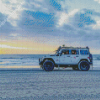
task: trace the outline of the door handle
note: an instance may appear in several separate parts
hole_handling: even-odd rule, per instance
[[[69,57],[71,56],[66,56]]]

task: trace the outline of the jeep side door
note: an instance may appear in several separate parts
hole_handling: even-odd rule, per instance
[[[71,63],[71,58],[69,52],[69,50],[63,50],[60,57],[60,62],[59,63],[63,65],[63,64],[66,65]]]
[[[79,54],[79,50],[74,50],[74,49],[70,51],[71,53],[71,64],[77,64],[79,61],[79,57],[80,59]]]

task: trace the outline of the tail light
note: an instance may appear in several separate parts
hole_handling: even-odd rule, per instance
[[[87,58],[90,59],[90,57]]]

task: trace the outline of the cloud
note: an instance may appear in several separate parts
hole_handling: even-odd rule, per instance
[[[34,33],[43,34],[41,33],[47,34],[49,33],[45,33],[51,31],[51,28],[53,31],[54,27],[53,29],[55,21],[54,20],[54,15],[53,14],[49,14],[42,12],[38,12],[40,11],[36,12],[27,10],[24,10],[21,16],[19,22],[18,20],[17,24],[21,30],[22,28],[23,30],[22,34],[27,34],[27,31],[30,35],[33,34],[34,36]]]
[[[53,18],[54,20],[54,16],[51,14],[44,13],[42,12],[37,12],[27,11],[25,12],[29,15],[26,16],[29,16],[33,18],[33,20],[26,21],[26,23],[24,24],[29,25],[35,24],[35,23],[39,25],[39,26],[48,27],[52,26],[54,23]],[[34,23],[34,21],[35,21],[35,22]]]
[[[93,0],[95,1],[99,3],[100,3],[100,0]]]
[[[96,22],[93,18],[92,20],[92,16],[90,14],[86,13],[76,13],[74,17],[75,19],[74,20],[74,24],[76,24],[76,26],[81,27],[85,27],[87,24],[87,26],[92,24],[96,24]]]
[[[55,13],[56,11],[61,9],[60,4],[53,0],[25,0],[25,2],[22,7],[25,9],[23,10],[37,11],[38,11],[50,14],[51,13]]]
[[[0,9],[0,12],[8,17],[1,23],[5,23],[6,21],[9,22],[14,26],[16,26],[16,20],[19,19],[19,16],[21,12],[24,8],[22,8],[22,6],[24,3],[24,1],[16,0],[9,0],[11,1],[5,0],[1,0],[0,3],[2,9]]]
[[[6,35],[6,36],[11,32],[15,31],[15,29],[11,24],[11,22],[10,24],[7,20],[6,22],[7,16],[1,13],[0,14],[0,34],[2,35]]]
[[[7,1],[9,0],[1,0],[0,3],[4,9],[0,11],[4,16],[5,16],[7,17],[3,19],[1,23],[2,28],[0,28],[1,32],[0,33],[2,33],[2,32],[6,34],[8,34],[14,32],[14,33],[27,34],[27,32],[25,31],[32,32],[44,33],[44,31],[46,32],[50,31],[49,32],[53,30],[54,29],[53,27],[56,20],[55,21],[54,16],[56,12],[56,11],[59,7],[60,4],[55,1],[50,4],[50,1],[40,0],[26,0],[22,2],[20,0],[16,1],[18,0]],[[11,30],[13,31],[10,33],[10,31]]]
[[[19,27],[19,29],[23,29],[23,31],[21,31],[21,34],[29,36],[27,38],[33,37],[33,41],[34,40],[38,42],[46,43],[50,44],[57,44],[59,41],[63,40],[65,41],[59,43],[63,43],[70,43],[69,44],[74,42],[75,40],[77,45],[79,41],[83,46],[83,44],[86,45],[86,43],[84,44],[85,39],[87,39],[87,41],[93,40],[93,42],[96,38],[93,37],[95,36],[94,34],[99,32],[97,31],[95,31],[92,26],[92,25],[96,25],[97,22],[95,21],[94,16],[99,16],[99,13],[96,12],[92,10],[86,9],[84,9],[80,10],[76,9],[68,13],[61,11],[57,12],[53,14],[51,13],[49,14],[44,12],[38,11],[36,11],[24,10],[21,15],[20,19],[17,24]],[[55,37],[57,37],[56,40],[55,40]],[[64,15],[64,16],[61,15],[65,14]],[[55,43],[54,43],[54,39],[55,41]],[[56,26],[58,25],[59,27]],[[98,34],[97,36],[99,36]],[[57,39],[58,38],[60,39]],[[67,39],[67,42],[66,41]]]
[[[91,25],[93,29],[100,29],[100,20],[96,22],[96,25]]]
[[[11,16],[13,19],[13,17],[16,18],[18,17],[16,17],[18,12],[16,12],[16,9],[21,10],[23,9],[21,8],[22,6],[25,2],[21,0],[9,0],[11,1],[7,0],[1,0],[0,3],[2,9],[0,9],[0,12],[7,15],[11,15],[13,11],[15,11],[15,15]]]
[[[59,28],[57,29],[62,29],[62,33],[61,31],[62,36],[60,38],[62,37],[64,41],[63,42],[65,45],[66,43],[71,45],[73,46],[77,45],[75,46],[79,46],[80,43],[80,46],[87,46],[87,45],[93,48],[94,47],[100,48],[99,44],[100,42],[99,43],[100,36],[99,31],[100,31],[99,26],[100,28],[100,20],[99,18],[100,14],[99,16],[100,13],[93,10],[87,9],[81,9],[83,10],[79,10],[70,16],[68,17],[69,14],[65,13],[64,12],[64,16],[62,16],[62,20],[60,25],[59,23]],[[61,21],[61,16],[59,16],[59,18],[58,23],[60,19]],[[94,17],[97,17],[99,20],[98,20]],[[94,25],[94,29],[93,27]],[[98,30],[96,30],[97,28]]]
[[[80,10],[76,9],[71,12],[66,16],[66,20],[63,22],[66,24],[73,25],[75,27],[79,27],[79,28],[87,26],[92,24],[96,24],[96,23],[95,19],[91,18],[93,17],[92,12],[87,9],[86,11],[86,9]]]
[[[54,0],[26,0],[22,2],[19,0],[18,2],[17,0],[13,1],[9,1],[3,0],[5,1],[0,1],[0,2],[2,6],[3,10],[0,9],[0,22],[1,24],[4,20],[4,23],[0,29],[0,34],[1,34],[6,37],[4,38],[13,39],[30,39],[30,36],[34,40],[38,42],[46,43],[51,44],[58,44],[56,43],[63,44],[61,43],[67,44],[65,43],[73,45],[73,43],[76,43],[76,45],[79,45],[79,43],[83,45],[87,45],[86,41],[92,45],[90,42],[91,40],[96,42],[98,43],[100,42],[94,40],[99,40],[100,22],[100,13],[90,9],[73,9],[73,10],[69,12],[68,8],[67,4],[68,6],[67,0],[66,2],[61,0],[62,1]]]
[[[19,47],[15,47],[7,45],[0,44],[0,48],[4,48],[17,49],[27,49],[29,48]]]
[[[15,37],[19,36],[19,34],[17,33],[12,33],[8,36]]]
[[[61,17],[59,17],[58,26],[63,26],[65,24],[69,23],[69,18],[74,16],[75,13],[79,11],[78,9],[74,9],[74,10],[67,14],[66,12],[61,12],[57,14]]]

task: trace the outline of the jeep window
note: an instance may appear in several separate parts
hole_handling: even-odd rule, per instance
[[[84,55],[88,55],[89,54],[88,50],[80,50],[80,54]]]
[[[64,50],[63,52],[62,50],[62,55],[66,55],[69,54],[69,50]]]
[[[79,51],[77,50],[71,50],[71,54],[74,55],[80,54],[79,53]]]

